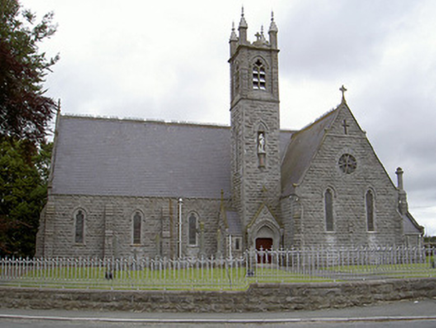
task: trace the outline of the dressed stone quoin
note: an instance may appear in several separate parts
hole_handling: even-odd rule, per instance
[[[344,85],[340,89],[343,98],[338,106],[301,130],[281,130],[279,120],[279,79],[277,27],[272,16],[267,39],[262,29],[251,43],[247,38],[248,25],[242,12],[237,33],[232,27],[230,39],[231,126],[223,126],[70,116],[58,113],[47,204],[41,215],[36,254],[40,257],[160,257],[236,256],[251,248],[261,249],[320,246],[332,247],[420,245],[423,231],[409,212],[401,167],[397,169],[398,184],[394,185],[352,113],[346,101]]]

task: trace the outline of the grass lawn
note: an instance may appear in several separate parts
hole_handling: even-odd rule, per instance
[[[126,270],[112,271],[112,279],[107,279],[108,270],[104,268],[68,268],[29,270],[18,279],[6,281],[7,285],[22,286],[20,287],[32,286],[62,288],[115,289],[164,290],[246,290],[251,283],[280,283],[325,282],[333,281],[332,279],[315,277],[272,268],[257,268],[248,276],[245,268],[218,268],[200,269],[194,268],[174,270],[152,270],[148,269],[136,270]]]
[[[73,288],[130,290],[134,289],[143,290],[246,290],[253,283],[294,283],[327,282],[347,280],[346,276],[354,277],[365,276],[373,279],[378,276],[385,278],[405,278],[436,277],[436,270],[428,263],[419,264],[373,265],[333,266],[316,270],[316,274],[297,273],[267,265],[257,265],[247,274],[245,267],[240,268],[236,267],[225,268],[219,267],[178,269],[161,267],[155,269],[131,268],[123,267],[110,271],[104,267],[77,267],[43,268],[29,267],[9,276],[19,276],[19,278],[11,279],[5,279],[7,272],[0,272],[0,284],[10,286],[33,287]]]

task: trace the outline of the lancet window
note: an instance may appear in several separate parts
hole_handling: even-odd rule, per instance
[[[366,203],[366,209],[367,223],[367,227],[368,231],[375,231],[374,220],[374,196],[371,190],[367,191],[365,199]]]
[[[327,189],[325,192],[324,197],[325,210],[326,230],[329,231],[334,231],[334,223],[333,202],[333,193],[331,189]]]
[[[80,243],[84,243],[84,239],[85,221],[85,215],[84,211],[80,209],[80,210],[77,211],[75,215],[75,243],[82,244]]]
[[[137,245],[141,244],[141,232],[142,220],[142,216],[140,212],[138,211],[136,211],[133,217],[133,244]]]
[[[193,246],[197,245],[197,227],[198,221],[197,216],[193,213],[191,213],[188,219],[188,241],[189,245]]]

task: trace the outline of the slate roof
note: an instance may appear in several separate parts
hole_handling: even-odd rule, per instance
[[[132,196],[220,198],[222,188],[225,194],[230,194],[230,127],[209,126],[189,124],[92,118],[61,116],[58,125],[58,131],[52,188],[52,193],[59,194],[109,195]]]
[[[126,120],[62,115],[58,119],[56,145],[52,179],[52,194],[121,196],[212,198],[220,198],[222,189],[226,198],[230,196],[231,166],[231,136],[230,127],[209,125],[133,120]],[[281,131],[280,137],[281,151],[284,152],[293,131]]]
[[[242,225],[238,215],[237,212],[231,211],[226,211],[226,217],[228,226],[228,230],[230,235],[238,236],[242,235]]]
[[[293,183],[299,183],[305,172],[308,168],[320,145],[325,134],[325,129],[328,129],[335,119],[340,107],[327,113],[312,124],[301,130],[292,134],[291,138],[283,157],[281,169],[281,174],[282,194],[285,196],[289,195],[294,191]]]
[[[420,235],[424,233],[424,227],[420,226],[409,212],[408,212],[404,215],[402,215],[403,221],[403,225],[404,233],[407,235],[414,234],[418,234]]]

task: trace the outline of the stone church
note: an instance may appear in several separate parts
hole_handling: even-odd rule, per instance
[[[247,22],[242,14],[237,32],[232,28],[230,43],[231,127],[226,126],[70,116],[58,113],[47,204],[41,215],[36,252],[37,257],[97,257],[160,256],[164,257],[235,256],[250,248],[262,249],[318,246],[327,247],[420,245],[423,230],[409,213],[406,194],[403,188],[403,171],[398,167],[396,186],[391,180],[345,100],[343,86],[341,103],[313,123],[298,131],[281,130],[279,122],[279,79],[277,27],[272,17],[267,38],[261,30],[252,42],[247,39]]]

